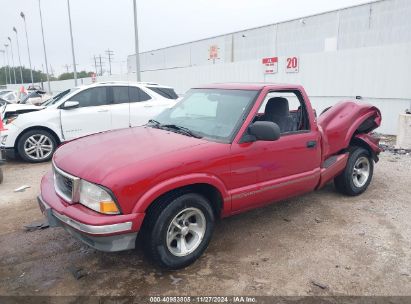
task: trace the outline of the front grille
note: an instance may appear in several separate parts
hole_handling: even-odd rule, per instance
[[[79,178],[73,176],[67,173],[56,167],[53,162],[54,184],[56,193],[65,200],[69,203],[77,202],[78,192]]]

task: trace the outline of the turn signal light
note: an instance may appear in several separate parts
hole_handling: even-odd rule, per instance
[[[103,213],[110,214],[110,213],[114,214],[118,214],[119,212],[119,211],[115,202],[111,201],[102,201],[104,202],[100,202],[100,212]]]

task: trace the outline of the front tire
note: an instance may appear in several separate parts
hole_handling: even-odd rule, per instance
[[[38,163],[48,161],[51,159],[53,154],[56,149],[57,145],[56,139],[54,137],[50,132],[43,130],[30,130],[22,135],[17,144],[17,149],[19,154],[22,159],[28,162],[34,163]]]
[[[338,191],[344,194],[351,196],[356,196],[362,194],[368,187],[371,182],[373,174],[374,163],[369,151],[363,148],[359,147],[352,147],[350,150],[348,159],[347,164],[343,172],[334,179],[334,183]]]
[[[209,201],[201,195],[194,193],[187,193],[179,196],[161,200],[157,202],[153,209],[148,212],[146,220],[142,230],[143,236],[143,246],[146,256],[162,269],[174,270],[184,268],[196,261],[203,253],[206,249],[210,241],[214,228],[214,213]]]

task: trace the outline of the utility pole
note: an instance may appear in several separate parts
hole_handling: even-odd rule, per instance
[[[33,72],[31,62],[30,50],[29,45],[27,29],[26,23],[25,16],[23,12],[21,12],[20,15],[22,18],[24,22],[26,38],[27,47],[29,63],[30,68],[31,82],[32,88],[34,85]]]
[[[106,51],[107,56],[108,54],[109,68],[109,75],[112,75],[111,65],[112,59],[114,55],[114,52],[109,49],[107,50]]]
[[[13,31],[14,31],[16,35],[16,39],[18,55],[19,64],[20,68],[21,84],[23,84],[23,78],[22,67],[20,53],[18,37],[18,35],[16,27],[13,27]]]
[[[137,14],[137,7],[136,0],[133,0],[133,4],[134,20],[135,40],[135,44],[136,64],[136,74],[137,82],[141,82],[140,68],[139,49],[138,29]]]
[[[9,77],[10,84],[12,84],[12,79],[11,75],[10,66],[8,52],[8,46],[9,46],[8,44],[4,44],[6,53],[7,62]]]
[[[67,0],[68,13],[69,21],[70,32],[71,42],[72,54],[73,64],[74,78],[75,82],[75,86],[79,85],[78,84],[77,81],[77,74],[75,57],[74,46],[73,37],[71,20],[70,5],[70,0]]]
[[[41,69],[42,73],[41,74],[41,78],[40,76],[41,80],[42,90],[44,90],[43,78],[44,72],[44,66],[45,65],[41,64]],[[46,67],[47,69],[47,66]],[[47,75],[48,77],[48,74]]]
[[[95,72],[96,76],[98,74],[97,67],[97,62],[95,54],[94,57],[93,55],[94,59]]]
[[[104,75],[103,74],[102,65],[102,57],[103,56],[99,55],[100,70],[100,76]]]
[[[66,68],[66,73],[70,73],[69,72],[70,65],[67,64],[62,66]]]
[[[17,84],[15,69],[14,57],[13,52],[12,41],[10,37],[8,37],[8,39],[10,43],[11,50],[12,62],[12,66],[14,78],[14,83]]]
[[[7,69],[6,62],[6,57],[5,50],[0,50],[1,53],[3,53],[4,63],[4,67],[5,81],[6,86],[8,83]]]
[[[47,58],[45,42],[44,36],[43,23],[42,18],[41,5],[40,0],[38,0],[39,6],[40,21],[41,25],[41,30],[42,36],[43,46],[45,61],[46,69],[46,73],[48,85],[48,92],[51,93],[50,78],[49,79],[48,67]]]

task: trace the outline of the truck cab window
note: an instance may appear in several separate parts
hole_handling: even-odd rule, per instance
[[[302,102],[302,97],[298,92],[288,91],[283,91],[279,92],[270,92],[266,97],[258,112],[257,116],[254,120],[265,121],[272,121],[278,125],[282,134],[286,134],[309,130],[309,121],[304,102]]]

